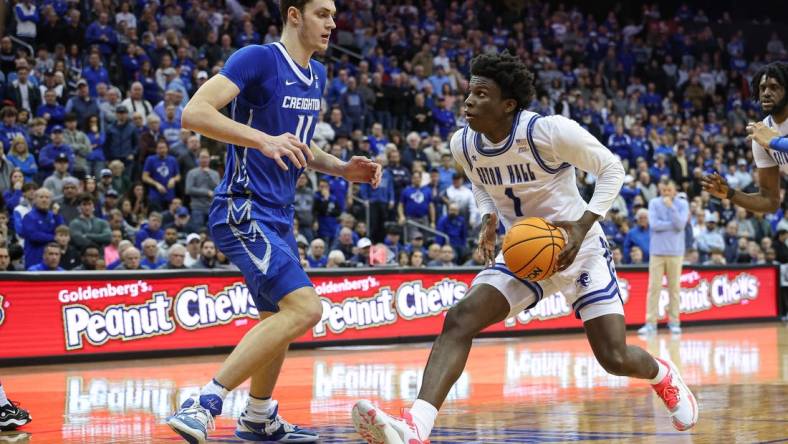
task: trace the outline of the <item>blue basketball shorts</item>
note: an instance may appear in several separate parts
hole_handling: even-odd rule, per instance
[[[249,291],[259,312],[279,312],[278,303],[288,294],[302,287],[313,286],[301,264],[295,239],[292,232],[292,209],[284,208],[266,208],[262,211],[251,211],[247,209],[236,214],[237,209],[224,203],[226,199],[216,198],[209,215],[209,225],[212,237],[217,247],[242,273]]]

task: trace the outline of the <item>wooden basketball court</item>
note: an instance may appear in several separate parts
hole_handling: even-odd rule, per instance
[[[687,328],[679,339],[662,332],[647,342],[631,334],[628,341],[646,346],[652,353],[675,360],[701,405],[699,425],[689,433],[675,432],[660,401],[644,382],[609,375],[596,363],[583,335],[534,336],[525,338],[480,340],[473,350],[468,367],[455,386],[438,420],[432,443],[553,443],[576,442],[664,443],[788,443],[788,326],[779,323]],[[126,361],[0,369],[0,378],[10,397],[32,413],[33,422],[17,432],[0,433],[0,443],[172,443],[180,440],[162,421],[213,375],[223,356]],[[281,401],[280,413],[292,422],[319,430],[323,443],[362,443],[351,427],[349,412],[355,400],[367,397],[393,412],[410,405],[417,392],[430,343],[401,346],[339,348],[290,352],[275,397]],[[210,442],[241,442],[233,437],[234,421],[246,405],[247,385],[229,395]]]

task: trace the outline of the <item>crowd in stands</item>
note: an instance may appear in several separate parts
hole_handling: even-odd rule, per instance
[[[758,177],[745,131],[746,122],[763,118],[748,86],[753,72],[770,61],[786,59],[785,26],[759,22],[764,41],[747,41],[739,27],[728,12],[699,10],[685,5],[674,11],[661,10],[655,1],[635,13],[597,13],[590,4],[575,9],[548,2],[521,2],[521,10],[505,10],[495,2],[337,0],[337,27],[331,39],[351,52],[330,51],[325,60],[330,78],[314,140],[326,151],[345,159],[353,155],[370,156],[384,165],[382,185],[376,189],[308,171],[297,181],[295,233],[305,267],[339,267],[387,264],[414,266],[482,265],[473,248],[480,220],[468,182],[456,169],[447,144],[455,129],[463,127],[462,106],[473,55],[506,49],[519,56],[535,71],[538,95],[529,109],[542,114],[560,114],[575,120],[618,155],[628,172],[621,193],[602,223],[617,264],[639,264],[649,260],[648,203],[667,181],[674,181],[692,209],[688,223],[686,263],[703,264],[788,262],[788,213],[785,206],[775,214],[752,214],[702,192],[699,177],[718,170],[735,189],[757,191]],[[225,146],[181,128],[180,115],[189,98],[239,46],[277,42],[281,20],[273,0],[246,2],[202,0],[120,1],[17,0],[8,14],[0,44],[0,269],[51,270],[233,268],[211,241],[205,224],[214,189],[223,173]],[[593,192],[595,178],[578,170],[577,185],[587,200]]]

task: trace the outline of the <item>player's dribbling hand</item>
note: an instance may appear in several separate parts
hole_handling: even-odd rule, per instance
[[[485,266],[486,267],[490,267],[494,265],[495,261],[495,253],[497,236],[498,220],[497,214],[493,213],[484,216],[478,240],[478,248],[481,252]]]
[[[703,190],[709,192],[713,196],[722,199],[726,199],[729,188],[727,181],[718,174],[714,173],[707,176],[703,176],[701,179]]]
[[[578,221],[559,221],[551,222],[553,225],[563,230],[566,242],[565,246],[559,254],[557,259],[556,268],[556,272],[560,272],[566,270],[574,261],[585,238],[591,226],[585,224],[579,219]]]
[[[343,177],[350,182],[359,183],[367,183],[371,184],[373,188],[377,188],[380,183],[382,171],[381,165],[368,158],[361,156],[353,156],[345,165],[343,173]]]
[[[752,122],[747,125],[746,129],[749,135],[746,140],[751,141],[753,140],[762,147],[768,148],[770,142],[773,138],[782,136],[777,131],[761,122]]]
[[[259,148],[264,155],[272,159],[277,163],[279,167],[286,171],[289,169],[283,159],[287,157],[296,168],[305,168],[308,161],[314,160],[314,156],[308,146],[299,140],[297,137],[290,133],[285,133],[278,136],[267,136]]]

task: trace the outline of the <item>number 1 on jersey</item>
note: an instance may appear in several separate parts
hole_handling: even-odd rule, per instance
[[[515,213],[515,217],[523,217],[523,214],[521,206],[521,199],[515,195],[512,188],[505,188],[505,195],[510,198],[513,202]]]
[[[314,115],[298,115],[298,123],[297,127],[295,131],[295,136],[301,141],[305,144],[307,144],[307,136],[311,128],[314,119]]]

